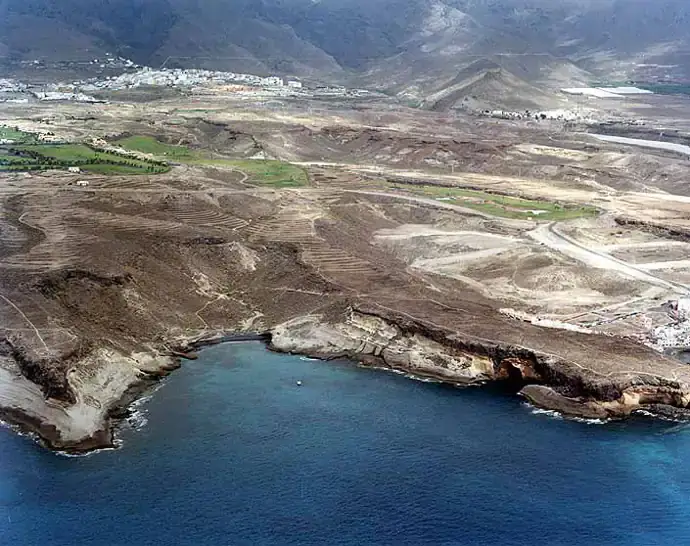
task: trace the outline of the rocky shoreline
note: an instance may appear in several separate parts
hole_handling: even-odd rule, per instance
[[[472,338],[464,338],[457,333],[402,314],[359,306],[349,308],[335,316],[309,315],[297,317],[262,333],[237,333],[219,332],[199,338],[178,340],[172,347],[126,356],[103,350],[80,361],[74,369],[92,371],[87,381],[68,372],[66,376],[72,400],[61,400],[45,396],[40,387],[9,366],[7,356],[0,370],[0,382],[4,388],[0,404],[0,419],[35,437],[41,444],[56,451],[78,454],[115,446],[115,434],[118,423],[128,416],[130,405],[162,378],[181,366],[181,359],[195,357],[191,353],[212,344],[256,340],[265,342],[270,350],[328,360],[343,358],[355,360],[364,365],[385,368],[460,386],[480,385],[497,381],[538,407],[556,411],[566,416],[594,419],[621,419],[639,411],[675,420],[690,420],[690,385],[669,379],[630,375],[604,377],[573,362],[525,348]]]
[[[458,385],[479,385],[494,381],[500,381],[537,407],[555,411],[567,416],[591,419],[622,419],[641,411],[679,420],[690,420],[690,385],[675,380],[642,373],[603,376],[576,363],[525,348],[495,344],[485,340],[464,339],[456,333],[399,315],[364,309],[351,308],[339,323],[324,321],[321,316],[301,317],[273,329],[270,347],[275,350],[325,359],[343,357],[358,360],[366,364],[393,369]]]
[[[207,336],[176,341],[174,348],[167,347],[127,356],[103,349],[74,362],[72,368],[65,373],[65,380],[60,383],[62,390],[50,389],[51,385],[30,380],[20,365],[34,362],[28,355],[20,363],[9,355],[0,357],[0,419],[21,433],[31,436],[47,449],[70,454],[83,454],[96,450],[116,447],[116,426],[130,415],[130,405],[147,393],[162,379],[181,366],[181,359],[193,357],[191,352],[219,343],[256,340],[268,341],[267,334],[218,332]],[[90,372],[87,380],[83,377],[76,377],[74,370]],[[50,396],[59,392],[62,396]]]

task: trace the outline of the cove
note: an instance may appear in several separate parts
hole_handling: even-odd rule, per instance
[[[292,545],[449,545],[480,544],[515,545],[650,545],[690,543],[690,428],[643,418],[598,425],[560,419],[536,412],[517,397],[479,388],[462,389],[410,380],[395,374],[360,368],[349,362],[322,362],[269,352],[260,342],[213,345],[168,378],[142,408],[147,424],[121,430],[122,448],[75,459],[57,455],[6,429],[0,429],[0,545]]]

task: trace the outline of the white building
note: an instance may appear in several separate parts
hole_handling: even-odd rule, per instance
[[[676,307],[678,315],[678,320],[686,320],[690,319],[690,298],[679,298],[676,303]]]
[[[283,79],[279,77],[275,76],[271,76],[271,77],[264,78],[263,81],[264,85],[269,86],[276,86],[281,87],[285,84],[283,84]]]

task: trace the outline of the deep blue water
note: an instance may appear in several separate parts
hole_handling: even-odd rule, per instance
[[[359,369],[347,363],[324,363],[271,353],[258,343],[212,346],[171,376],[144,407],[149,423],[142,428],[122,430],[123,448],[80,458],[67,458],[49,452],[7,430],[0,430],[0,545],[118,545],[426,545],[645,545],[690,544],[690,429],[647,420],[595,426],[536,414],[516,397],[480,389],[461,389],[409,380],[389,373]]]

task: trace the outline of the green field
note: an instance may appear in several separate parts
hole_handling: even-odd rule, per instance
[[[202,152],[198,152],[187,147],[165,144],[152,137],[139,135],[125,138],[114,142],[114,144],[126,149],[152,154],[160,158],[170,159],[189,164],[229,169],[242,172],[248,175],[247,183],[251,184],[281,188],[302,187],[308,185],[309,181],[305,170],[287,162],[271,160],[237,160],[213,158]]]
[[[290,188],[308,186],[309,180],[305,170],[288,162],[273,160],[200,160],[195,163],[205,165],[230,168],[239,171],[248,175],[247,183],[264,186],[269,186],[277,188]]]
[[[88,172],[96,174],[128,175],[127,174],[137,175],[140,174],[157,174],[164,171],[144,171],[140,168],[126,165],[96,164],[91,164],[83,168]]]
[[[30,163],[33,161],[29,158],[25,158],[5,153],[0,149],[0,165],[4,163],[7,164],[23,164]]]
[[[155,160],[136,159],[125,155],[97,150],[83,144],[44,144],[28,143],[0,146],[0,171],[30,171],[78,167],[84,171],[102,174],[153,174],[169,171],[167,160],[183,163],[227,169],[241,172],[247,175],[246,183],[279,188],[301,187],[309,184],[308,177],[305,170],[286,162],[267,160],[242,160],[218,159],[186,147],[163,143],[150,136],[134,135],[115,141],[114,144],[127,150],[145,153],[155,156]],[[8,139],[13,134],[9,128],[4,128]]]
[[[0,140],[12,140],[18,143],[27,143],[36,141],[36,135],[22,131],[17,128],[6,126],[0,126]]]
[[[392,187],[398,190],[403,190],[434,199],[448,201],[454,204],[503,218],[554,221],[594,216],[599,212],[593,207],[567,205],[546,201],[531,200],[494,194],[475,190],[427,185],[405,185],[397,184]]]
[[[131,136],[112,142],[117,146],[121,147],[125,149],[154,155],[163,158],[181,161],[191,160],[196,158],[197,154],[185,146],[179,146],[166,144],[159,141],[152,137],[146,136]]]
[[[0,170],[7,171],[32,171],[54,169],[67,169],[71,167],[79,167],[82,171],[104,174],[155,174],[169,171],[169,167],[162,162],[146,161],[97,150],[82,144],[24,144],[22,145],[10,145],[0,146]]]
[[[58,161],[76,162],[85,161],[92,161],[99,155],[85,145],[77,144],[60,144],[56,145],[42,144],[41,145],[21,146],[14,148],[21,152],[36,153],[46,158],[51,158]]]

